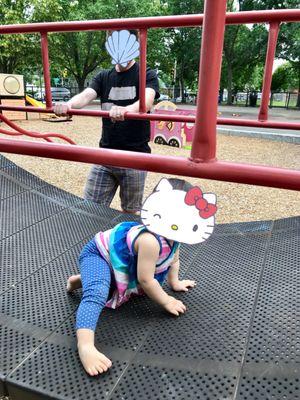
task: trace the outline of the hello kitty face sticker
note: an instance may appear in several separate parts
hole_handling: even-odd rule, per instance
[[[217,210],[216,201],[216,195],[212,193],[203,193],[199,187],[193,187],[187,192],[183,190],[173,189],[171,183],[166,179],[162,179],[159,183],[155,191],[144,202],[141,212],[141,220],[148,230],[156,234],[163,236],[168,239],[183,243],[192,244],[200,243],[208,239],[214,230],[215,220],[215,214]]]
[[[112,64],[114,65],[118,64],[122,66],[122,67],[126,67],[130,61],[139,56],[139,43],[135,35],[126,30],[119,31],[114,31],[108,38],[105,44],[106,49],[109,54],[112,58]]]

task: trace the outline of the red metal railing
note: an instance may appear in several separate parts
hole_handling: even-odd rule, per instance
[[[40,134],[42,133],[28,131],[18,126],[3,115],[0,114],[0,122],[2,121],[3,122],[11,128],[11,130],[7,130],[0,127],[0,133],[2,133],[11,136],[20,136],[22,135],[30,137],[43,139],[48,142],[53,142],[51,138],[58,138],[63,140],[71,144],[76,145],[76,143],[72,140],[64,135],[55,133],[48,133]]]
[[[79,161],[144,169],[151,171],[213,179],[227,181],[300,190],[300,171],[254,165],[221,162],[216,160],[216,124],[251,126],[270,128],[300,129],[300,123],[267,121],[268,101],[270,91],[272,68],[280,22],[300,22],[300,9],[243,12],[239,13],[226,13],[226,0],[219,0],[217,8],[214,2],[206,1],[204,15],[191,15],[94,21],[80,22],[61,22],[0,26],[0,34],[25,33],[40,33],[46,93],[46,109],[31,107],[16,107],[0,106],[0,110],[28,111],[46,113],[53,112],[51,96],[47,32],[61,32],[118,29],[140,29],[140,113],[126,113],[126,119],[141,119],[195,122],[195,130],[190,159],[175,157],[166,157],[121,151],[38,143],[0,139],[0,151]],[[150,115],[145,113],[146,52],[147,44],[147,29],[152,28],[189,27],[203,25],[196,117],[156,114]],[[225,24],[260,23],[269,22],[270,28],[261,105],[257,121],[217,118],[217,102]],[[69,114],[108,117],[108,111],[71,110]]]

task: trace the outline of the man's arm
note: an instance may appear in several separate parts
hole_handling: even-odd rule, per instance
[[[64,103],[56,103],[54,107],[54,113],[59,116],[62,116],[67,115],[68,111],[72,108],[75,109],[79,109],[89,104],[89,103],[97,98],[97,93],[94,89],[90,88],[87,88],[79,94],[71,98],[68,102]]]
[[[139,100],[134,103],[125,107],[117,106],[113,106],[110,111],[110,117],[115,121],[122,121],[124,120],[124,116],[127,112],[131,112],[135,113],[139,112],[139,108],[140,102]],[[150,111],[153,105],[155,97],[155,90],[151,88],[146,88],[145,93],[146,112]]]

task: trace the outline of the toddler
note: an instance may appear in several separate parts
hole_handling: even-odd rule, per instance
[[[169,295],[163,290],[162,285],[166,277],[169,285],[175,291],[186,291],[197,284],[192,280],[179,280],[179,243],[193,244],[203,242],[212,234],[214,227],[216,207],[216,196],[211,193],[203,194],[199,187],[193,187],[187,182],[177,179],[162,179],[157,186],[152,194],[145,200],[141,213],[142,224],[135,222],[124,222],[107,231],[98,233],[83,249],[79,257],[80,275],[74,275],[69,278],[66,289],[70,292],[82,286],[83,290],[82,299],[77,312],[76,321],[76,326],[78,350],[81,361],[87,373],[92,376],[100,374],[108,370],[112,364],[106,356],[96,349],[94,342],[94,334],[101,311],[105,307],[116,308],[129,300],[132,295],[141,295],[145,294],[171,314],[178,316],[186,311],[186,307],[183,302]]]

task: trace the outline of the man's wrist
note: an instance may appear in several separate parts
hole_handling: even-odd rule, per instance
[[[125,107],[126,112],[139,112],[134,108],[136,107],[131,106],[133,105],[129,105]]]

